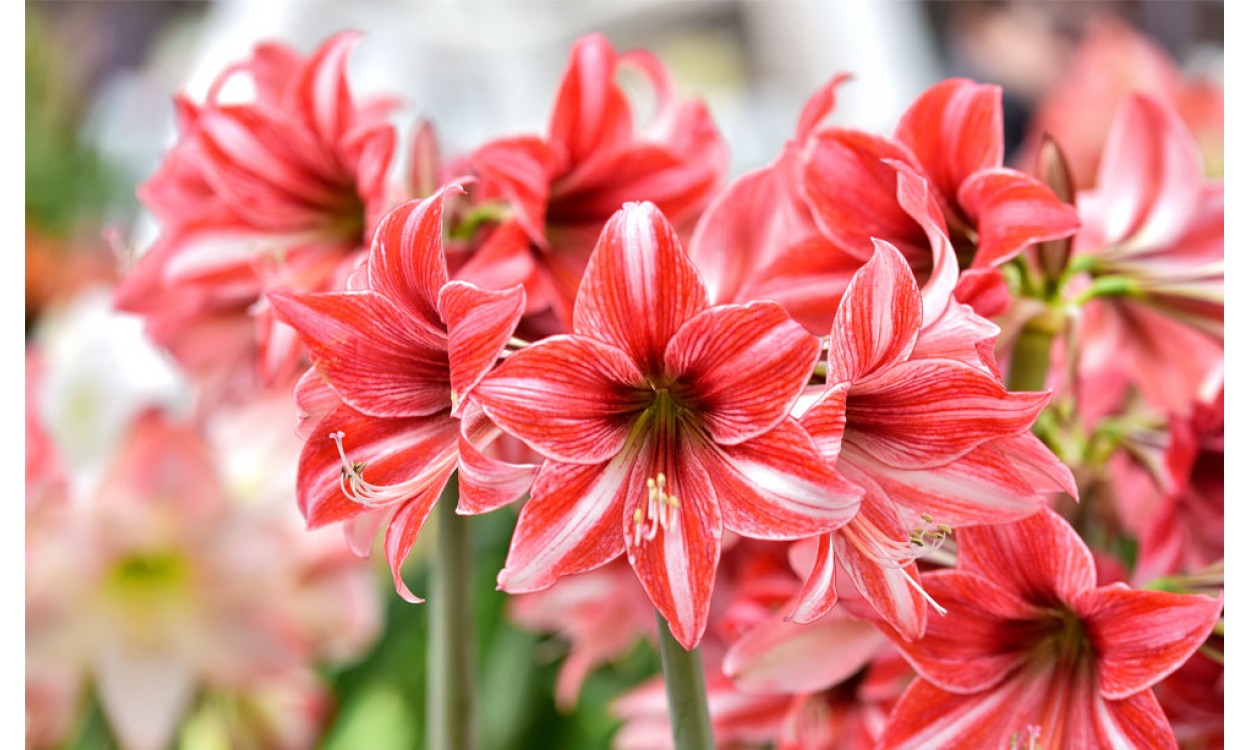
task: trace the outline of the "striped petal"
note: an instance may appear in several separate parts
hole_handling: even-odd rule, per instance
[[[1002,166],[1004,156],[1001,90],[998,86],[977,83],[967,79],[952,78],[936,84],[920,95],[899,120],[894,136],[908,146],[915,155],[945,201],[952,205],[963,181],[980,169]]]
[[[1081,225],[1075,207],[1062,201],[1042,181],[1014,170],[999,168],[976,172],[963,182],[958,191],[958,203],[977,228],[977,251],[973,264],[973,268],[988,268],[1007,262],[1032,244],[1072,236]]]
[[[448,352],[453,413],[457,414],[470,392],[495,365],[514,331],[525,309],[526,301],[524,290],[519,286],[504,291],[489,291],[481,289],[468,282],[453,281],[443,287],[438,297],[439,315],[448,327]]]
[[[369,286],[388,298],[411,316],[416,323],[432,331],[445,330],[438,312],[438,296],[449,278],[443,244],[443,214],[445,197],[462,194],[465,190],[457,184],[451,184],[424,200],[407,202],[395,208],[384,217],[375,234],[368,258],[368,272]]]
[[[969,527],[958,531],[960,570],[980,575],[1033,603],[1072,605],[1084,594],[1095,588],[1096,576],[1093,558],[1089,550],[1070,524],[1052,510],[1044,507],[1028,517],[1010,524]]]
[[[772,302],[755,302],[745,305],[723,305],[703,311],[684,323],[669,343],[664,357],[666,373],[674,379],[674,395],[698,413],[701,425],[719,445],[736,444],[764,434],[785,419],[810,377],[820,351],[819,341],[794,322],[780,305]]]
[[[860,380],[865,375],[901,362],[910,354],[920,330],[923,312],[920,290],[906,261],[896,248],[882,241],[874,240],[874,253],[870,261],[857,272],[842,299],[830,333],[828,381],[834,383]]]
[[[630,203],[613,215],[604,228],[587,267],[574,308],[574,332],[602,340],[624,350],[646,375],[660,375],[663,370],[664,354],[669,342],[685,322],[708,307],[707,292],[667,219],[650,203]]]

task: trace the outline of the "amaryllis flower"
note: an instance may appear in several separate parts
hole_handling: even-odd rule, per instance
[[[452,472],[460,468],[460,512],[483,512],[516,499],[523,493],[532,474],[526,467],[512,467],[514,474],[479,452],[498,433],[467,400],[469,393],[499,357],[524,309],[524,290],[484,291],[465,281],[449,281],[442,240],[444,195],[463,191],[455,184],[424,200],[404,203],[383,218],[368,256],[366,290],[319,293],[272,292],[269,297],[278,315],[298,332],[308,349],[315,368],[301,381],[300,394],[319,389],[326,412],[309,433],[299,461],[299,505],[310,527],[355,519],[362,537],[386,524],[385,551],[398,593],[412,601],[418,601],[401,579],[400,568]]]
[[[1223,599],[1130,589],[1121,583],[1096,588],[1094,560],[1076,532],[1056,513],[1045,509],[1015,524],[962,528],[958,533],[959,557],[957,569],[924,574],[925,589],[947,605],[948,615],[931,620],[924,637],[911,643],[895,636],[896,643],[921,677],[904,694],[892,715],[881,744],[882,748],[1000,747],[1031,736],[1039,748],[1175,747],[1175,740],[1151,687],[1180,667],[1204,641],[1221,613]]]
[[[1144,93],[1169,103],[1182,118],[1203,152],[1208,174],[1222,174],[1224,143],[1224,97],[1221,83],[1211,75],[1184,75],[1163,47],[1112,15],[1093,19],[1086,25],[1083,37],[1061,82],[1038,104],[1017,163],[1032,166],[1044,133],[1058,141],[1067,157],[1076,186],[1083,190],[1094,186],[1103,149],[1119,107],[1132,93]]]
[[[722,180],[728,163],[728,150],[702,102],[677,100],[666,67],[649,52],[638,50],[618,55],[604,35],[590,34],[576,41],[556,99],[547,137],[518,137],[495,140],[479,148],[468,160],[481,182],[474,201],[504,201],[509,208],[508,218],[492,232],[484,247],[457,275],[493,288],[524,282],[530,313],[552,308],[565,328],[572,322],[573,306],[582,274],[604,222],[626,201],[652,201],[677,225],[696,218]],[[640,124],[617,77],[624,68],[640,71],[654,88],[654,112],[649,121]]]
[[[385,120],[388,102],[357,103],[350,92],[345,74],[348,54],[360,36],[346,32],[330,38],[309,59],[278,43],[259,44],[251,58],[230,67],[219,76],[202,105],[177,97],[179,137],[156,172],[140,189],[140,197],[161,224],[161,237],[124,279],[116,294],[119,308],[146,316],[149,333],[195,373],[229,379],[240,366],[258,366],[260,374],[272,382],[296,371],[300,352],[295,334],[274,320],[262,295],[267,289],[283,288],[310,291],[344,287],[347,273],[356,265],[369,231],[385,207],[387,175],[395,142],[394,130]],[[253,101],[229,103],[220,96],[221,88],[235,75],[249,78],[255,90]]]
[[[1122,369],[1155,407],[1172,413],[1184,410],[1223,362],[1224,268],[1224,184],[1205,180],[1197,147],[1175,112],[1162,102],[1144,95],[1133,95],[1119,108],[1101,163],[1097,187],[1078,196],[1083,227],[1075,242],[1078,261],[1093,277],[1085,293],[1095,298],[1084,307],[1081,328],[1082,370]]]
[[[810,377],[820,345],[773,302],[710,307],[705,289],[667,220],[653,204],[627,204],[607,223],[586,271],[574,309],[573,334],[552,337],[515,353],[480,383],[475,393],[491,420],[547,457],[521,514],[499,584],[515,594],[549,587],[561,576],[597,568],[625,552],[649,596],[685,648],[694,648],[704,632],[724,527],[755,539],[796,539],[837,528],[854,513],[860,492],[831,468],[788,412]]]
[[[270,509],[241,501],[222,469],[223,462],[197,430],[152,410],[135,419],[98,485],[75,497],[55,519],[58,533],[32,535],[31,543],[43,547],[27,567],[27,681],[42,691],[50,685],[92,685],[110,727],[124,747],[140,749],[170,747],[180,720],[195,706],[199,695],[222,696],[265,691],[297,674],[305,674],[319,659],[353,657],[377,634],[376,606],[370,572],[354,558],[335,557]],[[335,612],[328,618],[310,612],[307,606],[327,595],[324,586],[355,609],[350,613]],[[316,726],[322,715],[289,718]]]
[[[709,668],[705,674],[708,710],[717,750],[732,750],[743,747],[754,747],[771,741],[777,737],[795,701],[789,695],[751,694],[737,689],[727,677]],[[613,738],[612,747],[616,750],[675,750],[672,727],[663,678],[655,677],[630,690],[612,703],[610,711],[624,723]]]
[[[707,273],[716,301],[756,298],[776,299],[813,331],[826,328],[851,274],[873,255],[873,238],[888,241],[901,251],[921,279],[927,278],[939,259],[932,256],[925,219],[908,210],[897,198],[900,164],[930,184],[962,263],[982,273],[1010,259],[1033,242],[1069,236],[1079,227],[1075,211],[1037,179],[1003,166],[1001,89],[963,79],[948,79],[924,92],[902,117],[892,138],[854,130],[818,127],[834,108],[836,90],[849,76],[839,74],[810,98],[800,118],[796,135],[773,165],[739,177],[706,212],[693,239],[692,256]]]
[[[793,614],[801,622],[823,616],[836,602],[834,569],[841,566],[875,610],[907,639],[917,638],[925,631],[925,599],[913,560],[941,543],[952,527],[1014,520],[1032,513],[1055,491],[1076,492],[1070,472],[1028,431],[1049,397],[1044,393],[1012,393],[1002,385],[984,345],[998,329],[949,297],[923,296],[901,253],[879,240],[873,258],[856,275],[839,306],[830,337],[826,390],[801,418],[802,424],[846,476],[867,491],[857,514],[843,527],[821,538],[808,585]]]

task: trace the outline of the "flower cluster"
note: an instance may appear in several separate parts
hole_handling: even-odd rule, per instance
[[[303,441],[295,493],[309,528],[342,523],[353,548],[366,552],[379,531],[397,592],[414,602],[401,568],[438,503],[470,516],[520,503],[499,584],[520,623],[565,634],[574,644],[558,692],[570,706],[585,675],[647,633],[653,609],[682,649],[702,647],[712,727],[718,744],[773,742],[778,747],[1167,747],[1184,734],[1186,688],[1165,686],[1220,663],[1222,563],[1223,195],[1173,98],[1148,90],[1124,92],[1095,148],[1097,177],[1074,180],[1093,134],[1070,146],[1062,129],[1036,142],[1037,163],[1007,167],[999,87],[951,78],[918,95],[889,136],[824,125],[848,76],[838,74],[807,101],[794,134],[771,164],[724,184],[729,150],[703,104],[678,97],[664,64],[647,52],[619,53],[599,34],[575,42],[544,134],[501,137],[450,160],[437,155],[428,124],[417,130],[410,167],[396,170],[388,100],[362,101],[350,92],[345,65],[356,35],[337,35],[307,58],[272,43],[223,73],[203,104],[179,98],[180,138],[140,194],[161,225],[160,240],[125,276],[115,297],[224,404],[268,384],[293,389]],[[194,541],[175,542],[178,560],[120,552],[110,593],[177,586],[202,559],[213,559],[207,514]],[[162,461],[198,463],[194,437],[150,414],[104,489],[150,477]],[[673,738],[657,682],[618,699],[619,747],[663,747]],[[618,77],[625,68],[642,74],[654,93],[645,122]],[[251,77],[254,101],[225,103],[220,84],[237,74]],[[236,611],[169,595],[160,617],[179,617],[175,604]],[[252,668],[283,653],[256,639]],[[1061,93],[1074,108],[1088,95],[1077,80]],[[206,478],[202,511],[211,516],[216,498]],[[417,176],[406,186],[389,184],[394,171]],[[97,675],[108,710],[109,671]]]

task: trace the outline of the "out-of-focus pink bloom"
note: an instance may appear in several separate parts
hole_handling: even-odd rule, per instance
[[[776,738],[794,700],[788,695],[751,694],[738,690],[728,678],[710,669],[705,676],[708,706],[717,749],[728,750],[770,742]],[[658,677],[642,684],[614,701],[611,711],[624,722],[612,741],[613,750],[671,750],[674,746],[664,682]]]
[[[559,577],[600,567],[625,552],[653,603],[668,621],[675,637],[689,650],[699,643],[705,629],[724,528],[755,539],[796,539],[835,529],[854,513],[860,491],[834,471],[789,413],[810,376],[820,345],[773,302],[709,307],[707,293],[666,218],[653,204],[628,204],[609,220],[587,268],[574,308],[573,334],[551,337],[511,355],[477,387],[476,395],[491,420],[547,457],[519,519],[499,585],[514,594],[549,588]]]
[[[912,642],[891,635],[920,676],[896,705],[882,740],[882,748],[1005,747],[1032,738],[1039,748],[1176,746],[1169,725],[1151,688],[1182,665],[1206,639],[1222,610],[1222,598],[1132,590],[1120,583],[1096,588],[1094,563],[1088,549],[1070,525],[1048,508],[1014,524],[965,528],[958,531],[959,559],[957,569],[924,574],[925,589],[948,606],[948,615],[931,620],[923,638]]]
[[[138,417],[96,490],[58,516],[59,532],[27,572],[27,680],[39,685],[46,676],[71,676],[92,684],[111,727],[123,746],[140,749],[166,747],[201,690],[233,692],[255,690],[328,656],[353,657],[377,633],[376,603],[369,574],[359,563],[341,567],[333,577],[310,565],[303,534],[265,508],[237,502],[228,493],[217,459],[200,434],[153,411]],[[339,595],[364,611],[335,620],[337,626],[357,628],[349,650],[335,648],[345,634],[325,634],[322,621],[308,617],[305,603],[331,581]]]
[[[1185,78],[1163,48],[1127,25],[1109,16],[1090,22],[1065,79],[1038,106],[1019,163],[1031,166],[1042,135],[1047,133],[1059,142],[1070,164],[1078,188],[1094,187],[1101,155],[1117,111],[1127,97],[1136,92],[1148,94],[1168,103],[1177,110],[1197,141],[1212,174],[1223,174],[1223,89],[1217,81]]]
[[[547,590],[512,597],[509,602],[509,614],[520,626],[533,630],[558,633],[569,641],[570,649],[557,679],[555,697],[559,706],[568,710],[575,706],[582,683],[593,669],[627,653],[641,637],[654,635],[655,620],[653,607],[629,566],[624,561],[617,561],[595,570],[579,575],[566,577]]]
[[[952,527],[1010,521],[1034,513],[1053,492],[1077,493],[1070,471],[1028,431],[1049,397],[1043,393],[1011,393],[1000,383],[990,350],[996,327],[933,287],[923,296],[903,256],[888,243],[878,241],[874,256],[855,276],[842,300],[832,326],[827,367],[827,387],[800,419],[830,461],[867,492],[855,518],[833,533],[821,536],[812,572],[793,614],[799,622],[810,622],[826,614],[836,602],[835,569],[842,568],[877,612],[905,638],[916,639],[924,632],[927,608],[914,560],[942,542]]]
[[[1086,293],[1097,297],[1082,310],[1081,365],[1084,370],[1122,369],[1157,409],[1174,412],[1187,408],[1201,386],[1223,364],[1224,202],[1222,182],[1210,183],[1204,179],[1196,146],[1174,111],[1164,103],[1143,95],[1131,95],[1118,110],[1100,167],[1097,187],[1078,196],[1083,227],[1074,247],[1093,276]]]
[[[1117,453],[1109,462],[1111,492],[1124,527],[1137,537],[1139,547],[1134,579],[1143,585],[1161,576],[1178,573],[1194,573],[1224,558],[1224,421],[1223,386],[1211,400],[1195,402],[1188,414],[1170,416],[1166,430],[1140,430],[1127,436],[1124,452]]]
[[[479,513],[499,507],[523,495],[533,474],[531,467],[504,466],[479,452],[499,433],[468,400],[470,392],[497,361],[524,310],[525,296],[521,287],[499,292],[484,291],[464,281],[449,281],[442,239],[444,195],[462,190],[455,184],[424,200],[405,203],[388,214],[379,226],[368,259],[365,290],[301,294],[284,291],[271,292],[270,300],[279,316],[296,330],[308,348],[315,370],[305,375],[296,391],[302,408],[324,413],[309,434],[299,461],[299,506],[311,528],[349,520],[349,534],[368,539],[381,525],[386,527],[384,547],[398,593],[409,601],[419,601],[402,580],[401,567],[452,472],[460,468],[460,512]]]
[[[1002,166],[1003,142],[999,88],[962,79],[945,80],[923,93],[902,117],[892,139],[854,130],[817,127],[833,108],[836,88],[849,77],[841,74],[811,97],[802,114],[796,135],[774,164],[738,178],[705,214],[695,234],[691,254],[708,278],[715,301],[777,300],[812,331],[827,329],[839,298],[854,271],[872,256],[874,239],[886,240],[898,248],[921,278],[937,273],[926,217],[909,208],[899,196],[902,169],[927,182],[938,205],[942,232],[949,228],[961,261],[987,273],[1034,242],[1069,236],[1079,227],[1075,212],[1036,179]]]
[[[547,137],[515,137],[492,141],[480,148],[468,159],[482,186],[474,191],[474,202],[506,202],[510,213],[457,275],[494,289],[523,282],[530,314],[552,309],[564,331],[572,325],[574,302],[584,270],[604,222],[627,201],[651,201],[679,227],[697,217],[723,179],[728,164],[728,150],[702,102],[677,100],[666,67],[647,51],[632,51],[619,55],[604,36],[592,33],[576,41],[556,99]],[[655,91],[654,113],[646,125],[640,125],[616,76],[625,68],[644,73]]]
[[[38,409],[43,367],[40,354],[36,348],[28,347],[25,356],[25,501],[27,514],[37,513],[40,506],[50,503],[56,503],[67,491],[67,479],[56,445],[44,425]]]
[[[202,105],[177,97],[179,137],[156,172],[140,189],[140,198],[161,224],[161,237],[122,281],[116,297],[119,308],[146,316],[151,337],[170,350],[192,373],[226,382],[253,367],[269,383],[294,374],[301,355],[293,332],[276,322],[263,296],[266,290],[288,288],[307,292],[343,287],[387,199],[386,179],[395,143],[394,129],[384,120],[390,102],[357,102],[346,81],[347,57],[360,35],[348,32],[330,38],[308,59],[277,43],[259,44],[251,58],[230,67],[219,76]],[[219,97],[220,89],[234,76],[246,76],[255,87],[252,101],[228,104]]]
[[[1170,723],[1179,746],[1185,750],[1224,750],[1224,666],[1202,652],[1195,654],[1176,671],[1155,686],[1154,691]]]

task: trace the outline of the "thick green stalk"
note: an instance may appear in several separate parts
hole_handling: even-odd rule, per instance
[[[708,709],[706,688],[701,657],[698,648],[688,652],[672,635],[665,619],[657,612],[658,640],[674,742],[676,750],[714,750],[715,746]]]
[[[1044,390],[1050,363],[1052,346],[1056,331],[1052,326],[1041,324],[1036,320],[1025,325],[1016,342],[1012,353],[1008,378],[1008,388],[1012,391],[1039,391]]]
[[[427,729],[426,738],[428,750],[473,750],[476,746],[473,682],[474,666],[473,648],[474,642],[471,553],[468,519],[455,513],[458,496],[458,476],[453,474],[436,505],[438,518],[436,558],[431,569],[431,590],[429,601],[431,623],[427,657],[427,680],[426,695]]]

